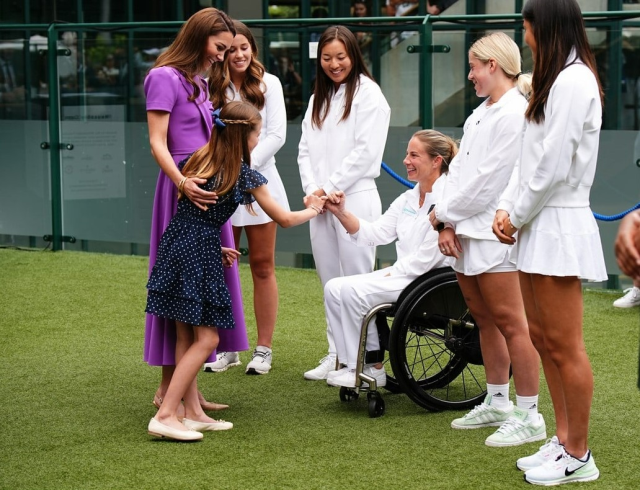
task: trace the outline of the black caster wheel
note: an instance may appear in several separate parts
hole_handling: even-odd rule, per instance
[[[385,411],[385,405],[384,401],[382,397],[379,393],[375,392],[370,392],[367,394],[368,402],[368,410],[370,418],[376,418],[384,415]]]
[[[340,387],[339,397],[342,402],[349,402],[357,400],[359,396],[359,393],[354,390],[355,389],[344,387]]]

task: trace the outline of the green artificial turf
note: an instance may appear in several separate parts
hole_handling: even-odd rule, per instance
[[[267,376],[246,376],[240,367],[221,374],[200,373],[199,385],[207,398],[232,405],[223,415],[235,425],[232,431],[205,434],[204,442],[188,444],[157,440],[148,435],[145,427],[155,411],[151,403],[161,371],[142,362],[147,262],[146,258],[69,252],[31,252],[0,249],[0,489],[401,489],[497,489],[528,488],[515,468],[515,459],[537,450],[537,444],[501,449],[486,447],[483,442],[491,430],[453,431],[449,421],[465,412],[429,413],[405,397],[383,391],[387,414],[375,420],[368,417],[365,398],[353,403],[340,403],[337,389],[302,379],[302,373],[315,365],[327,347],[320,284],[314,271],[279,268],[280,310],[274,344],[274,368]],[[571,487],[620,490],[639,488],[640,396],[637,387],[639,310],[621,310],[610,307],[616,296],[608,292],[585,292],[585,336],[596,380],[590,444],[601,472],[600,481]],[[255,345],[250,272],[244,264],[241,271],[250,340]],[[546,387],[541,392],[541,411],[546,416],[549,436],[553,433],[553,420]],[[249,352],[240,354],[246,364]]]

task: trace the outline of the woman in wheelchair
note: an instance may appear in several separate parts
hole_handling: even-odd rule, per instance
[[[459,153],[452,163],[443,196],[429,216],[434,227],[447,223],[439,238],[441,253],[457,258],[453,266],[468,307],[479,328],[481,349],[486,373],[487,395],[484,401],[463,417],[454,420],[451,425],[455,430],[499,426],[485,441],[488,446],[511,446],[546,439],[545,421],[538,412],[539,358],[530,338],[515,264],[510,261],[510,249],[499,242],[492,232],[493,219],[501,193],[506,188],[519,154],[527,102],[526,95],[531,91],[530,76],[522,74],[520,52],[515,42],[504,33],[498,32],[481,38],[472,45],[468,53],[470,69],[468,77],[473,83],[477,95],[485,99],[466,120]],[[516,392],[516,407],[509,399],[509,374],[511,366]]]
[[[372,307],[385,302],[394,302],[406,286],[423,273],[435,268],[450,266],[451,260],[438,251],[438,234],[431,228],[428,218],[428,209],[441,198],[445,178],[440,176],[448,171],[448,166],[457,151],[457,146],[452,139],[434,130],[423,130],[415,133],[409,142],[404,163],[409,181],[418,182],[415,187],[399,196],[382,216],[373,222],[363,221],[345,209],[346,197],[342,191],[333,192],[328,196],[325,207],[336,216],[355,244],[366,247],[388,244],[397,239],[396,246],[397,260],[392,266],[369,273],[335,278],[328,281],[324,289],[325,309],[329,328],[335,340],[338,359],[343,368],[329,372],[327,379],[329,385],[349,387],[356,387],[356,370],[361,324],[366,314]],[[364,365],[363,373],[373,377],[379,387],[386,385],[386,375],[381,363]],[[367,352],[376,351],[380,349],[375,319],[368,325],[367,342]]]

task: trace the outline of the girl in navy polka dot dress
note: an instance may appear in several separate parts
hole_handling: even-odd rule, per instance
[[[305,203],[306,209],[294,212],[284,210],[271,196],[267,188],[267,180],[259,173],[250,168],[250,153],[257,144],[262,124],[259,112],[252,105],[241,102],[230,102],[220,111],[214,111],[215,128],[208,144],[198,150],[179,165],[184,176],[178,188],[179,196],[178,209],[163,235],[158,251],[158,256],[148,283],[147,313],[175,320],[177,329],[176,368],[162,405],[148,427],[149,434],[184,441],[201,439],[203,431],[226,430],[233,428],[232,423],[209,418],[203,411],[199,403],[196,379],[199,369],[218,344],[217,328],[234,328],[230,297],[223,278],[223,263],[230,266],[237,257],[237,250],[221,249],[220,228],[231,216],[240,204],[246,205],[251,213],[251,203],[255,200],[268,215],[281,226],[287,227],[305,223],[322,212],[324,200],[315,196],[306,196]],[[207,180],[203,189],[217,192],[218,202],[204,211],[183,196],[182,190],[188,178],[202,178]],[[184,401],[184,418],[180,420],[177,413]]]

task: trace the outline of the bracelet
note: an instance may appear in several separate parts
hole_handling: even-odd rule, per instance
[[[317,215],[321,214],[321,209],[316,206],[312,204],[309,207],[309,209],[314,209],[312,210],[316,211]]]
[[[185,183],[188,178],[189,177],[183,177],[179,183],[178,186],[178,192],[181,193],[183,192],[184,186]]]

